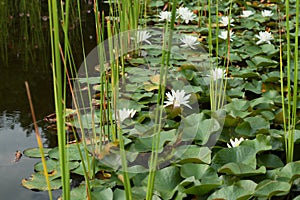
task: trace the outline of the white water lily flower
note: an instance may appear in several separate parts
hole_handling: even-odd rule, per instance
[[[219,33],[219,38],[224,39],[222,40],[227,40],[228,32],[229,31],[224,30],[226,31],[221,31],[220,35]],[[234,34],[235,33],[230,30],[229,34],[230,40],[231,41],[233,41]]]
[[[180,17],[186,13],[191,12],[187,7],[181,7],[177,9],[176,12]]]
[[[235,140],[230,139],[230,141],[231,145],[227,143],[228,148],[238,147],[243,140],[244,142],[244,138],[242,137],[239,139],[235,138]]]
[[[242,10],[242,15],[239,16],[245,18],[246,18],[254,14],[254,12],[250,10],[244,10],[243,12]]]
[[[272,34],[270,32],[264,31],[265,32],[260,31],[259,34],[260,35],[256,35],[254,36],[260,40],[256,42],[256,44],[260,44],[265,42],[269,44],[271,44],[270,40],[273,40]]]
[[[261,13],[263,17],[269,17],[273,16],[273,15],[272,11],[268,10],[263,10]]]
[[[229,16],[222,16],[220,21],[219,22],[225,26],[228,26],[229,22]],[[230,18],[230,25],[233,26],[235,25],[231,23],[235,22],[234,21],[234,19]]]
[[[188,21],[191,21],[195,20],[196,17],[194,13],[187,8],[185,7],[181,7],[177,9],[177,12],[180,18],[187,24],[190,22]]]
[[[184,42],[184,44],[179,46],[184,47],[189,47],[193,49],[196,49],[195,45],[199,45],[198,38],[198,37],[193,36],[189,35],[185,35],[180,39],[183,44]]]
[[[221,68],[216,68],[212,70],[211,71],[211,78],[214,80],[222,79],[225,78],[226,70]]]
[[[171,12],[169,11],[161,11],[159,17],[160,17],[159,21],[165,21],[163,20],[170,21],[171,19]]]
[[[151,42],[148,40],[151,36],[148,31],[138,31],[137,34],[137,43],[145,42],[151,45]]]
[[[180,107],[180,105],[185,105],[191,109],[193,108],[189,105],[188,105],[191,94],[189,94],[185,96],[185,92],[184,90],[178,91],[180,90],[174,91],[172,88],[171,92],[166,93],[166,95],[168,99],[169,100],[165,102],[165,107],[171,105],[173,105],[175,107]]]
[[[133,118],[134,114],[135,116],[136,110],[132,109],[128,109],[124,108],[120,110],[118,110],[118,114],[117,119],[121,120],[119,121],[122,122],[126,119],[129,118]]]

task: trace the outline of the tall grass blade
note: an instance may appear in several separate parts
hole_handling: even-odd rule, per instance
[[[163,40],[163,45],[161,62],[160,73],[160,79],[159,83],[160,83],[158,91],[157,103],[155,117],[155,122],[153,134],[154,135],[152,143],[152,148],[149,167],[149,171],[148,182],[147,187],[146,200],[152,200],[156,171],[158,159],[158,152],[160,139],[161,123],[163,109],[162,108],[164,101],[165,92],[166,86],[166,81],[170,58],[172,43],[176,11],[177,0],[173,0],[173,2],[171,14],[170,31],[168,31],[168,27],[166,25],[166,36],[168,33],[168,41]],[[168,46],[166,50],[166,42]]]
[[[35,130],[35,133],[37,141],[39,148],[40,151],[43,168],[43,170],[45,177],[47,185],[49,198],[51,200],[53,199],[51,189],[50,182],[49,178],[48,173],[45,156],[44,153],[43,148],[43,144],[40,133],[39,134],[38,126],[37,126],[35,114],[34,109],[32,102],[32,100],[29,85],[27,81],[26,80],[25,85],[27,93],[27,95],[30,107],[32,118]]]
[[[68,154],[66,146],[65,120],[65,115],[64,117],[65,109],[64,99],[65,95],[65,83],[63,82],[65,79],[65,68],[61,66],[60,47],[60,42],[59,31],[60,21],[58,15],[58,8],[57,1],[48,0],[49,14],[50,33],[52,54],[52,61],[53,79],[54,95],[55,107],[57,122],[58,143],[60,160],[60,165],[62,181],[62,196],[64,200],[70,200],[70,178],[68,162]]]

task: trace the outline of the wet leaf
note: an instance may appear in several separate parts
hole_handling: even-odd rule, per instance
[[[251,59],[255,64],[257,66],[266,66],[268,67],[273,66],[277,66],[278,62],[270,58],[262,56],[255,56],[255,57]]]
[[[250,180],[242,180],[230,186],[226,186],[215,192],[211,195],[209,196],[208,200],[224,199],[247,200],[251,197],[254,191],[257,184],[254,182]]]
[[[254,196],[259,197],[264,197],[268,199],[269,199],[273,196],[280,196],[288,194],[288,193],[290,190],[291,186],[289,183],[285,182],[278,181],[274,180],[264,180],[257,185],[255,189]]]
[[[274,169],[276,168],[280,168],[284,166],[284,164],[278,156],[273,154],[262,154],[264,155],[259,155],[258,158],[258,166],[266,166],[264,167]]]
[[[49,172],[49,173],[53,171],[56,171],[60,172],[60,164],[58,160],[50,159],[46,160],[47,171]],[[39,171],[43,172],[43,167],[42,162],[40,162],[34,165],[34,167],[35,171]],[[69,169],[72,170],[78,167],[79,166],[79,162],[69,162]]]
[[[252,176],[261,174],[265,174],[266,172],[266,168],[263,166],[256,170],[257,169],[253,168],[252,167],[242,163],[235,163],[231,162],[224,165],[218,170],[219,173],[223,173],[231,175],[241,176],[245,177],[246,176]]]
[[[92,199],[99,200],[113,200],[113,192],[111,188],[108,188],[104,189],[97,189],[93,190],[91,194],[92,198]]]
[[[278,179],[276,180],[282,180],[286,181],[291,182],[296,179],[300,177],[300,161],[295,161],[297,162],[291,162],[285,165],[278,173]]]
[[[181,176],[180,178],[179,170],[177,167],[171,166],[169,167],[167,167],[156,172],[154,187],[160,194],[163,200],[164,199],[171,199],[175,192],[175,190],[174,190],[177,186],[182,180]]]
[[[226,148],[222,149],[216,153],[212,160],[212,162],[215,166],[219,168],[228,163],[242,163],[254,169],[256,169],[256,155],[258,152],[270,150],[273,148],[270,144],[270,137],[269,137],[262,135],[258,135],[256,139],[254,140],[248,140],[243,142],[240,146],[232,148]]]
[[[141,136],[138,138],[137,139],[135,145],[135,149],[139,152],[147,152],[152,150],[153,136],[153,135],[149,136]],[[173,129],[169,131],[163,131],[160,133],[159,146],[158,145],[159,150],[157,151],[161,152],[163,149],[164,144],[167,142],[175,142],[177,137],[175,137],[176,131],[176,129]]]
[[[38,148],[30,148],[25,150],[23,151],[25,152],[23,152],[25,156],[33,158],[41,158],[40,149]],[[43,148],[44,155],[47,156],[48,156],[48,152],[53,149],[51,148]]]
[[[199,144],[206,144],[211,134],[219,130],[220,126],[217,120],[213,118],[209,119],[206,119],[203,113],[200,113],[196,114],[192,114],[187,117],[183,119],[182,123],[183,123],[182,129],[183,133],[182,138],[183,141],[189,141],[196,140],[198,145]]]
[[[251,113],[246,110],[248,109],[250,105],[249,101],[248,101],[241,99],[232,99],[232,102],[225,105],[225,110],[232,116],[236,118],[237,117],[243,118],[250,114]]]
[[[193,145],[187,145],[185,146],[181,146],[178,148],[176,150],[174,157],[177,158],[177,162],[182,164],[185,163],[204,163],[209,164],[211,161],[211,152],[209,148],[207,147],[201,147]]]
[[[184,180],[180,183],[178,187],[180,191],[185,192],[183,193],[189,194],[200,195],[198,196],[204,195],[208,193],[212,190],[216,188],[221,185],[221,181],[217,179],[210,179],[210,181],[204,183],[196,179],[194,179],[196,178],[192,176]]]
[[[68,151],[68,161],[76,161],[81,160],[76,144],[69,144],[71,145],[67,145],[66,151]],[[49,157],[53,159],[59,160],[59,149],[57,148],[55,148],[50,151],[49,152]],[[79,145],[81,150],[84,151],[84,147],[83,144],[80,143]]]
[[[29,189],[41,190],[46,191],[44,190],[48,190],[45,177],[43,172],[38,172],[33,174],[32,174],[30,178],[28,179],[23,179],[22,182],[22,186],[23,186]],[[60,175],[55,172],[48,174],[50,182],[51,189],[58,189],[62,186],[61,183]]]

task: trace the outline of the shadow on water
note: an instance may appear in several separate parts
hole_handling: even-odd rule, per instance
[[[48,192],[35,192],[27,189],[21,186],[22,179],[30,177],[34,169],[34,164],[40,161],[39,159],[34,159],[24,156],[17,162],[15,162],[15,152],[20,151],[22,152],[29,148],[37,147],[35,135],[27,97],[24,82],[28,81],[30,88],[39,130],[43,138],[44,147],[52,147],[56,145],[56,136],[46,131],[47,124],[43,120],[44,117],[54,112],[52,73],[50,62],[50,56],[49,33],[47,29],[47,23],[40,17],[43,25],[40,34],[43,34],[43,40],[37,49],[36,44],[32,42],[28,45],[34,45],[34,47],[24,46],[25,41],[21,40],[21,45],[17,47],[19,38],[11,38],[15,35],[10,36],[11,41],[5,41],[6,47],[0,49],[2,56],[7,54],[7,60],[1,58],[0,67],[0,178],[0,189],[1,199],[26,199],[41,200],[48,199]],[[94,41],[95,35],[92,13],[88,10],[82,12],[86,14],[83,17],[83,29],[85,30],[84,37],[87,53],[95,47]],[[78,66],[80,66],[82,59],[80,47],[81,44],[79,32],[73,25],[70,29],[70,33],[72,41],[72,45],[77,46],[78,52],[74,52],[77,59]],[[18,25],[19,21],[13,28],[12,32],[17,33],[21,31],[22,26]],[[55,200],[60,194],[60,190],[53,193]],[[23,17],[16,14],[11,18],[18,18]],[[23,48],[29,48],[34,50],[29,51]],[[32,33],[28,32],[29,36]],[[30,38],[27,42],[31,41]],[[0,32],[0,38],[2,37]]]

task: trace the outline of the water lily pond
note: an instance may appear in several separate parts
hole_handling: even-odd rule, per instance
[[[27,160],[38,160],[32,167],[33,173],[19,180],[20,184],[29,191],[48,191],[50,200],[52,192],[59,193],[61,199],[165,199],[224,199],[228,200],[243,199],[300,199],[300,158],[298,151],[300,147],[298,70],[299,8],[299,1],[199,1],[175,1],[132,2],[132,6],[127,2],[83,3],[88,9],[81,12],[89,13],[92,17],[81,20],[79,7],[74,7],[69,18],[76,17],[72,24],[68,26],[65,15],[60,16],[59,27],[55,22],[56,18],[50,14],[51,40],[52,55],[51,66],[53,71],[54,102],[50,101],[53,111],[43,115],[44,131],[57,135],[57,145],[31,146],[22,152]],[[78,34],[83,42],[74,48],[67,36],[70,26],[79,28]],[[95,28],[95,35],[87,33],[81,21],[89,22],[84,24]],[[81,58],[72,55],[72,49],[85,55]],[[100,14],[101,6],[107,6],[108,10]],[[67,0],[61,7],[63,11],[69,4]],[[92,42],[95,48],[90,48]]]

